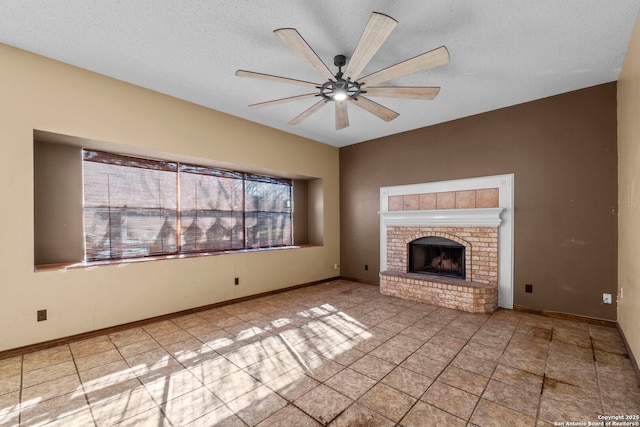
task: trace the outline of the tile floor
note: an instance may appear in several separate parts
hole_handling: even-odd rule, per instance
[[[0,361],[0,426],[33,426],[37,425],[80,426],[294,426],[550,426],[557,422],[597,422],[599,415],[640,415],[640,389],[617,329],[503,310],[489,315],[476,315],[380,295],[376,286],[339,280],[222,307]]]

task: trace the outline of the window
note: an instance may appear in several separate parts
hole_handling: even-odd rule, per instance
[[[265,176],[241,172],[244,166],[201,166],[219,160],[182,157],[180,162],[149,159],[137,148],[38,130],[34,130],[33,160],[34,184],[33,204],[34,210],[33,250],[35,271],[82,266],[91,261],[127,259],[141,259],[148,256],[207,253],[269,247],[320,246],[324,244],[324,194],[322,178],[300,175],[292,171],[280,172],[296,177],[292,180]],[[169,153],[150,152],[149,156],[162,159],[173,159]]]
[[[158,255],[179,254],[285,246],[293,245],[292,220],[292,180],[283,179],[173,162],[143,159],[101,152],[83,150],[85,261],[122,259]]]

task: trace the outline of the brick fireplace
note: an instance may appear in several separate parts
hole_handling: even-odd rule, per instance
[[[384,294],[476,313],[490,313],[498,306],[512,308],[513,175],[499,176],[381,188],[381,257],[380,290]],[[410,246],[415,243],[421,245],[431,243],[436,247],[443,246],[429,256],[419,253],[411,259]],[[458,252],[452,252],[451,247],[456,247]]]

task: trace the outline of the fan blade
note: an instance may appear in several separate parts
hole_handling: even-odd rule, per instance
[[[383,106],[369,99],[362,96],[357,97],[359,98],[353,99],[353,103],[363,109],[371,113],[388,122],[398,117],[398,113]]]
[[[239,77],[245,77],[266,80],[282,83],[292,84],[304,86],[317,88],[322,86],[321,84],[293,79],[285,77],[277,76],[273,75],[254,72],[243,70],[237,70],[235,74]]]
[[[326,65],[322,61],[315,52],[295,29],[291,28],[284,28],[273,31],[280,39],[284,43],[308,63],[326,80],[333,80],[335,77]]]
[[[319,101],[315,104],[287,123],[290,125],[295,125],[299,124],[307,118],[317,111],[326,104],[327,100],[326,102],[324,99]]]
[[[431,100],[437,96],[440,90],[440,87],[419,87],[397,86],[376,86],[374,87],[367,87],[364,91],[367,96],[387,97]]]
[[[363,85],[370,85],[387,81],[396,78],[411,74],[448,63],[449,59],[449,53],[445,46],[441,47],[414,57],[364,77],[357,79]]]
[[[397,21],[390,17],[380,13],[374,12],[371,16],[348,63],[346,70],[344,74],[345,78],[355,79],[362,71],[390,34],[397,25]]]
[[[248,105],[251,108],[257,108],[272,105],[289,102],[316,96],[318,93],[310,93],[306,94],[272,100],[253,104]]]
[[[347,107],[347,102],[349,102],[345,100],[343,101],[335,102],[335,110],[336,130],[340,130],[349,126],[348,112]]]

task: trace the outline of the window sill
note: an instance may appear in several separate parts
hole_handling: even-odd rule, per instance
[[[65,271],[71,269],[93,269],[100,266],[121,265],[163,260],[171,260],[193,258],[234,254],[283,250],[298,249],[323,246],[322,245],[306,244],[304,245],[295,245],[278,247],[249,249],[234,250],[214,252],[205,252],[188,254],[153,256],[127,259],[81,262],[73,262],[37,265],[33,268],[35,272],[57,271]]]

